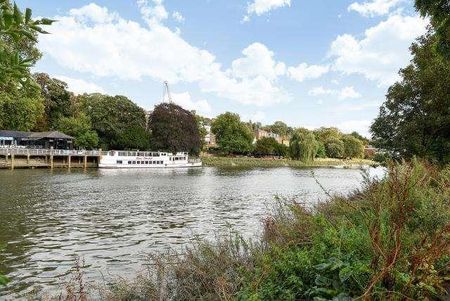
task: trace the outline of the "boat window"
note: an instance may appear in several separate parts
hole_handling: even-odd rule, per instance
[[[131,164],[133,162],[129,161],[128,160],[128,164]]]
[[[118,164],[122,164],[122,161],[121,160],[117,160],[116,163]]]
[[[136,161],[133,161],[132,164],[136,164]]]

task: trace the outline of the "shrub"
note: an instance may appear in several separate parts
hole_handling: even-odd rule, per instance
[[[344,156],[345,150],[344,143],[339,139],[335,138],[331,138],[326,141],[325,145],[326,153],[327,157],[332,158],[341,158]]]

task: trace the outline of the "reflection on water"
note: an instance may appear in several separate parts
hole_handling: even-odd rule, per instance
[[[20,295],[36,287],[48,289],[60,283],[60,279],[73,265],[76,256],[81,256],[89,267],[87,276],[92,279],[100,279],[104,273],[129,277],[142,268],[147,253],[185,246],[197,236],[211,238],[215,232],[228,231],[229,227],[240,231],[248,237],[256,235],[261,230],[261,220],[270,209],[276,195],[312,203],[325,198],[325,194],[311,176],[311,170],[283,168],[273,169],[227,170],[212,168],[168,170],[114,170],[66,171],[32,170],[0,171],[0,274],[6,274],[13,281],[5,288],[0,289],[2,298]],[[315,176],[326,189],[333,193],[347,193],[359,187],[362,177],[360,170],[332,169],[314,169]]]

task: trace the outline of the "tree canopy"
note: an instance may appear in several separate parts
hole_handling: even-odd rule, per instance
[[[444,56],[446,59],[450,59],[450,2],[447,0],[416,0],[415,5],[417,9],[423,17],[430,17],[432,26],[436,32],[436,43],[434,46],[440,54]]]
[[[124,96],[111,96],[96,93],[92,94],[86,94],[78,96],[74,105],[76,111],[84,113],[91,120],[93,129],[96,131],[99,137],[99,142],[102,149],[138,149],[143,150],[149,148],[149,136],[146,130],[146,120],[145,111],[130,100]]]
[[[313,133],[305,129],[297,129],[292,136],[289,147],[290,151],[291,158],[305,162],[309,162],[313,161],[317,154],[318,144]]]
[[[444,60],[437,54],[435,46],[439,39],[430,31],[410,47],[413,55],[412,63],[400,71],[402,80],[396,83],[389,88],[386,100],[380,109],[379,115],[372,124],[371,129],[376,145],[403,157],[410,158],[415,155],[443,163],[450,163],[450,60]]]
[[[351,135],[345,135],[341,138],[344,144],[344,157],[349,158],[362,158],[364,155],[364,146],[362,141],[350,134]]]
[[[220,115],[212,122],[212,131],[216,137],[217,143],[220,149],[225,153],[242,154],[251,152],[252,149],[253,135],[249,127],[242,122],[241,121],[239,115],[233,113],[227,112]]]
[[[278,149],[278,143],[274,138],[270,137],[263,137],[257,141],[255,146],[254,153],[257,156],[266,156],[275,155]]]
[[[161,103],[155,107],[149,118],[149,127],[151,131],[153,147],[159,150],[162,150],[174,152],[184,151],[197,155],[201,149],[201,143],[199,127],[198,123],[200,122],[193,113],[173,103]]]

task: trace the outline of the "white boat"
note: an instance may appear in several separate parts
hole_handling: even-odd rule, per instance
[[[203,163],[199,160],[190,160],[188,153],[180,152],[174,154],[166,152],[151,152],[129,151],[109,151],[107,152],[102,152],[99,162],[99,168],[180,168],[201,167]]]

